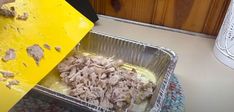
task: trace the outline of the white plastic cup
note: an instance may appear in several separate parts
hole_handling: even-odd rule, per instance
[[[216,40],[214,48],[214,53],[217,59],[219,60],[226,65],[234,69],[234,0],[231,0],[229,7],[227,12],[223,23]]]

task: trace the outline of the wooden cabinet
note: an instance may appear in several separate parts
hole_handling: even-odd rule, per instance
[[[229,4],[230,0],[90,0],[90,1],[97,13],[122,18],[143,22],[153,24],[164,26],[196,32],[203,33],[211,35],[217,35],[222,22]]]

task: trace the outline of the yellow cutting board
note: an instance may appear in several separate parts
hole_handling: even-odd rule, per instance
[[[20,85],[14,86],[10,89],[5,86],[7,82],[0,82],[0,112],[6,112],[16,103],[31,89],[48,73],[67,55],[88,32],[93,27],[93,23],[87,19],[72,7],[64,0],[16,0],[16,3],[8,4],[7,7],[11,6],[15,6],[16,10],[18,14],[23,14],[23,12],[29,13],[29,17],[27,21],[23,21],[14,19],[6,18],[0,16],[0,57],[3,57],[7,49],[11,48],[15,49],[17,56],[15,60],[10,61],[6,63],[0,60],[0,70],[5,70],[14,72],[16,74],[14,79],[20,80]],[[39,44],[42,48],[45,43],[49,44],[51,46],[51,50],[44,49],[44,58],[40,62],[39,66],[37,66],[34,60],[26,53],[26,48],[34,44]],[[56,46],[61,46],[62,49],[61,52],[57,52],[54,48]],[[28,66],[26,67],[22,64],[24,63]]]

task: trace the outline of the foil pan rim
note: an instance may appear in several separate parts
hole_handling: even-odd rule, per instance
[[[134,44],[141,45],[145,47],[149,47],[152,48],[157,49],[164,52],[165,53],[170,56],[170,62],[165,70],[165,74],[163,77],[163,81],[161,85],[160,87],[159,85],[159,92],[156,98],[156,100],[153,106],[147,111],[154,112],[160,112],[161,110],[162,104],[166,94],[169,83],[169,80],[174,71],[178,58],[176,53],[170,49],[163,47],[161,47],[149,44],[134,40],[123,38],[125,37],[111,35],[103,32],[98,32],[93,30],[89,32],[95,34],[103,36],[105,36],[109,38],[112,38],[117,40],[126,41]],[[46,92],[46,94],[48,94],[52,96],[56,95],[62,97],[59,99],[64,100],[64,97],[67,98],[68,102],[72,102],[76,101],[75,98],[70,97],[72,96],[64,95],[55,91],[51,90],[48,88],[44,87],[40,85],[36,85],[35,89],[39,91]],[[85,105],[82,105],[92,110],[97,111],[110,111],[105,109],[104,109],[98,106],[93,106],[96,108],[90,108],[86,105],[88,104],[89,106],[90,104],[91,103],[83,102],[79,100],[79,101],[75,103],[77,103],[81,105],[83,104],[81,103],[85,103]]]

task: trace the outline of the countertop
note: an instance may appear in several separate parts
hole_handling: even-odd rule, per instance
[[[133,40],[135,40],[154,45],[166,47],[176,52],[179,58],[175,71],[175,73],[182,85],[184,91],[185,99],[185,111],[188,112],[234,112],[234,70],[226,66],[220,62],[216,59],[213,53],[213,48],[215,41],[214,39],[206,38],[200,35],[194,35],[183,33],[179,31],[175,31],[154,27],[149,27],[142,25],[134,24],[115,19],[102,16],[93,29],[94,30],[100,32],[104,32],[111,35],[116,35]]]

